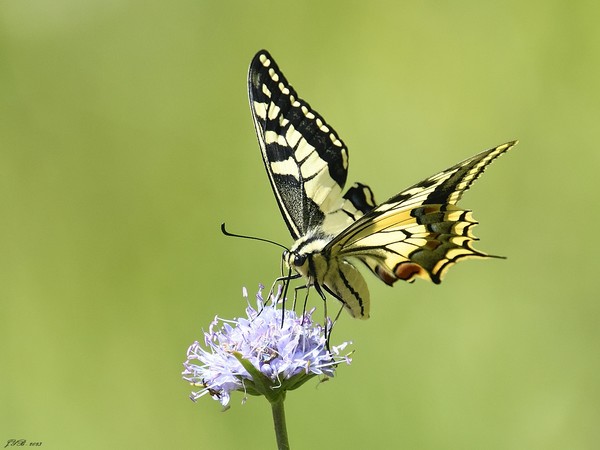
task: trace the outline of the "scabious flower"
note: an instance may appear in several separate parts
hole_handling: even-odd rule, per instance
[[[202,388],[189,396],[194,401],[207,394],[227,408],[232,391],[239,391],[252,395],[263,395],[273,404],[284,399],[286,391],[296,389],[314,376],[333,377],[336,368],[341,362],[350,363],[349,354],[340,355],[349,342],[329,348],[324,327],[312,321],[313,309],[298,317],[294,311],[281,308],[280,291],[267,302],[262,299],[262,285],[257,295],[257,309],[248,304],[246,311],[247,318],[227,320],[216,317],[204,334],[204,348],[197,340],[189,347],[183,373],[183,379]],[[248,294],[244,288],[244,298]]]

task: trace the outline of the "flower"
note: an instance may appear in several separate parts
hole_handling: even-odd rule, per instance
[[[271,302],[266,306],[262,296],[262,285],[257,293],[257,309],[248,304],[246,311],[247,318],[228,320],[215,317],[204,337],[205,348],[196,341],[188,348],[183,379],[203,389],[191,393],[190,398],[194,401],[207,394],[227,408],[232,391],[240,391],[252,395],[264,395],[272,403],[281,399],[288,390],[296,389],[315,376],[333,377],[337,365],[343,362],[350,363],[349,353],[341,357],[340,353],[350,342],[345,342],[338,346],[328,348],[326,334],[322,325],[311,322],[314,309],[299,316],[293,311],[279,308],[281,291],[271,297]],[[328,318],[328,330],[332,323]],[[247,293],[244,288],[243,294],[247,299]]]

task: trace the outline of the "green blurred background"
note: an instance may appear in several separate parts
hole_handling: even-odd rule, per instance
[[[311,383],[287,396],[289,435],[293,448],[520,449],[593,449],[600,443],[599,301],[592,284],[598,268],[597,212],[600,102],[600,7],[593,1],[419,2],[246,2],[90,0],[3,0],[0,9],[0,441],[23,438],[53,449],[208,448],[275,448],[269,406],[265,400],[234,395],[228,413],[207,396],[194,405],[187,397],[191,388],[179,378],[187,347],[216,315],[234,317],[243,313],[242,285],[254,293],[259,282],[269,284],[279,271],[279,250],[266,245],[222,237],[218,225],[226,220],[231,230],[272,238],[289,245],[291,241],[267,183],[247,104],[246,69],[255,51],[269,49],[293,85],[338,131],[351,150],[350,180],[369,183],[380,201],[419,180],[487,148],[518,137],[520,144],[491,168],[462,201],[481,222],[478,248],[509,259],[467,262],[453,269],[441,286],[398,283],[392,290],[368,275],[373,299],[371,320],[362,323],[344,315],[334,334],[334,341],[354,340],[354,362],[326,384]]]

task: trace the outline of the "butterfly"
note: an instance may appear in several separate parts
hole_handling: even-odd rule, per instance
[[[327,293],[339,300],[354,318],[369,318],[370,296],[365,279],[356,267],[357,260],[390,287],[397,280],[412,281],[419,277],[438,284],[451,266],[464,259],[493,257],[473,248],[472,228],[476,225],[471,212],[456,205],[460,198],[490,163],[517,143],[512,141],[482,152],[424,180],[404,190],[381,204],[377,204],[370,188],[358,182],[342,194],[346,182],[348,166],[348,149],[336,132],[307,102],[300,98],[286,79],[273,58],[267,51],[261,50],[254,57],[249,67],[248,84],[250,107],[266,171],[283,218],[295,242],[283,255],[284,263],[307,281],[307,287],[313,286],[324,300]]]

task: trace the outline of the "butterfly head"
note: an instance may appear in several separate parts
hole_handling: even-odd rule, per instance
[[[326,245],[330,241],[331,237],[323,235],[321,232],[310,232],[296,241],[289,250],[284,251],[283,255],[283,259],[287,266],[303,276],[310,279],[319,278],[315,272],[319,271],[323,257],[322,253]]]
[[[292,249],[293,250],[283,252],[283,259],[287,266],[303,276],[307,276],[309,269],[309,255],[305,253],[300,253]]]

